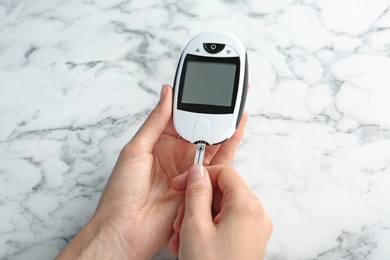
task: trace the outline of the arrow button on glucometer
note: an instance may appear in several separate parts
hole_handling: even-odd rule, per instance
[[[225,48],[225,44],[213,43],[204,43],[203,45],[205,50],[209,53],[214,54],[216,54],[220,52]]]

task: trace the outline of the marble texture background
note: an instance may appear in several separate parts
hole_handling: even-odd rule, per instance
[[[224,30],[237,35],[248,49],[251,87],[247,103],[249,118],[246,134],[233,163],[262,202],[274,223],[274,230],[267,251],[266,259],[390,259],[390,19],[390,0],[214,0],[163,0],[159,1],[127,0],[104,1],[100,0],[67,1],[57,0],[0,0],[0,259],[52,259],[90,218],[121,148],[132,136],[157,102],[161,85],[172,82],[179,56],[187,41],[197,33],[208,30]],[[154,259],[175,259],[164,250]]]

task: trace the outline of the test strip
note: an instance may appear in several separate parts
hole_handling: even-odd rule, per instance
[[[203,164],[203,162],[206,146],[206,142],[202,141],[198,141],[200,142],[197,142],[196,152],[195,155],[194,164]]]

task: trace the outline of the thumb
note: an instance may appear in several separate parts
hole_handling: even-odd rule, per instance
[[[185,195],[185,212],[183,222],[189,221],[189,220],[193,223],[192,219],[198,223],[200,221],[206,223],[212,223],[212,213],[211,211],[213,194],[213,190],[210,178],[208,173],[206,169],[200,164],[196,164],[191,167],[189,171],[188,176],[187,185]]]
[[[155,144],[164,130],[171,117],[172,110],[172,89],[169,85],[164,85],[161,90],[160,99],[159,103],[157,105],[153,110],[130,142],[137,147],[145,148],[147,152],[151,152]]]

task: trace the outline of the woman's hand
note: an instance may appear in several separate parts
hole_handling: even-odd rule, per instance
[[[94,216],[78,235],[58,257],[60,259],[68,253],[83,251],[89,256],[95,259],[104,258],[116,258],[125,257],[133,259],[146,259],[151,257],[168,243],[173,231],[172,227],[179,206],[183,200],[183,194],[177,192],[171,188],[171,179],[187,171],[193,163],[196,146],[178,137],[172,122],[172,88],[166,85],[162,88],[160,101],[133,138],[123,149],[103,192]],[[247,116],[245,112],[234,136],[222,144],[208,147],[205,154],[204,165],[222,164],[229,165],[242,138],[244,132]],[[72,254],[74,259],[81,254]]]
[[[185,200],[180,207],[174,225],[174,232],[168,248],[174,253],[179,254],[179,258],[188,260],[197,259],[262,259],[272,230],[272,222],[265,212],[261,203],[234,169],[229,166],[218,165],[204,168],[200,165],[193,165],[189,172],[172,179],[172,187],[179,191],[185,191]]]

